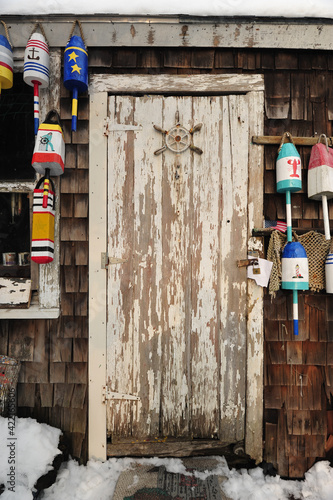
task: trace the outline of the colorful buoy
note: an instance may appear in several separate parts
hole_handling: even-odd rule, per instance
[[[278,155],[276,165],[276,171],[277,193],[286,193],[286,208],[287,230],[287,239],[290,243],[292,240],[292,231],[291,208],[291,192],[299,191],[302,187],[301,168],[301,161],[300,156],[296,148],[292,142],[290,142],[281,144]],[[289,132],[285,135],[290,137]]]
[[[333,293],[333,254],[331,251],[327,256],[325,263],[325,270],[326,288],[326,292],[329,293]]]
[[[85,92],[88,88],[88,54],[82,38],[76,35],[71,37],[65,49],[64,56],[64,85],[68,90],[72,91],[72,131],[76,131],[77,125],[78,92]]]
[[[30,38],[25,49],[24,62],[24,73],[23,77],[25,82],[29,85],[34,87],[34,126],[35,136],[38,132],[39,122],[39,88],[47,88],[49,84],[49,49],[44,36],[38,33],[33,33]]]
[[[308,261],[305,249],[299,242],[288,242],[285,247],[282,254],[282,280],[281,289],[293,290],[293,318],[294,334],[298,336],[298,290],[309,290],[309,278]]]
[[[1,93],[1,89],[10,89],[13,85],[13,54],[11,46],[8,40],[4,35],[0,35],[0,95]]]
[[[319,142],[312,147],[309,165],[308,168],[308,196],[309,198],[322,201],[323,215],[325,234],[325,240],[331,240],[329,222],[328,207],[327,200],[333,197],[333,150],[328,147],[326,135],[322,134],[319,139],[320,142],[321,137],[325,137],[325,144]]]
[[[32,165],[36,172],[45,175],[44,182],[43,209],[47,207],[50,178],[49,180],[50,175],[55,176],[62,175],[64,171],[65,151],[65,143],[58,113],[54,109],[48,113],[44,122],[39,127],[32,159]],[[51,119],[52,115],[55,115],[55,119]]]

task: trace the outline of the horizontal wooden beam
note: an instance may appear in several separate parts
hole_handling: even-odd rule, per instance
[[[252,136],[252,143],[260,145],[280,145],[282,138],[282,136]],[[312,146],[318,142],[319,136],[311,137],[293,137],[292,138],[295,145],[302,146]],[[331,146],[333,145],[333,137],[327,137],[328,145]]]
[[[184,16],[135,16],[97,15],[63,15],[59,14],[44,16],[4,16],[0,17],[7,24],[11,42],[15,49],[24,48],[37,20],[42,24],[51,47],[64,47],[67,43],[74,19],[79,18],[82,24],[84,36],[88,49],[92,47],[118,47],[122,46],[137,47],[170,47],[253,48],[320,50],[333,50],[333,25],[331,19],[310,21],[301,19],[252,18],[218,17],[213,18]]]

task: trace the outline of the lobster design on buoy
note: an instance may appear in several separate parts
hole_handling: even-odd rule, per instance
[[[286,193],[286,208],[287,230],[287,234],[288,242],[292,240],[291,206],[291,192],[299,191],[302,187],[301,170],[301,161],[300,156],[293,142],[292,135],[288,132],[283,134],[281,143],[278,151],[278,155],[276,163],[276,171],[277,193]],[[291,142],[284,142],[287,138]]]

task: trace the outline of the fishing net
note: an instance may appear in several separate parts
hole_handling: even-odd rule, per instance
[[[326,240],[324,235],[314,231],[311,231],[302,235],[298,235],[293,231],[293,241],[297,241],[302,244],[307,254],[309,266],[309,290],[317,292],[325,288],[325,263],[326,257],[330,249],[331,240]],[[273,262],[269,285],[269,294],[274,298],[281,285],[282,277],[281,254],[287,242],[287,236],[276,230],[271,234],[267,252],[267,259]]]

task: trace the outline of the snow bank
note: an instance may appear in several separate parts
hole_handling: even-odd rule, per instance
[[[86,0],[36,0],[32,3],[25,0],[0,0],[1,14],[24,15],[39,15],[64,13],[77,15],[84,14],[95,14],[146,15],[171,15],[180,14],[200,16],[262,16],[285,17],[320,17],[333,18],[333,2],[329,0],[292,0],[281,0],[277,2],[270,2],[266,0],[211,0],[204,2],[197,0],[167,0],[127,0],[123,2],[118,2],[107,0],[97,0],[93,2]]]
[[[61,431],[46,424],[39,424],[36,420],[29,418],[6,418],[0,417],[0,484],[4,484],[6,488],[5,492],[1,495],[1,500],[11,499],[29,500],[33,498],[32,493],[33,488],[38,478],[45,474],[52,468],[52,464],[54,457],[60,453],[58,446]]]

